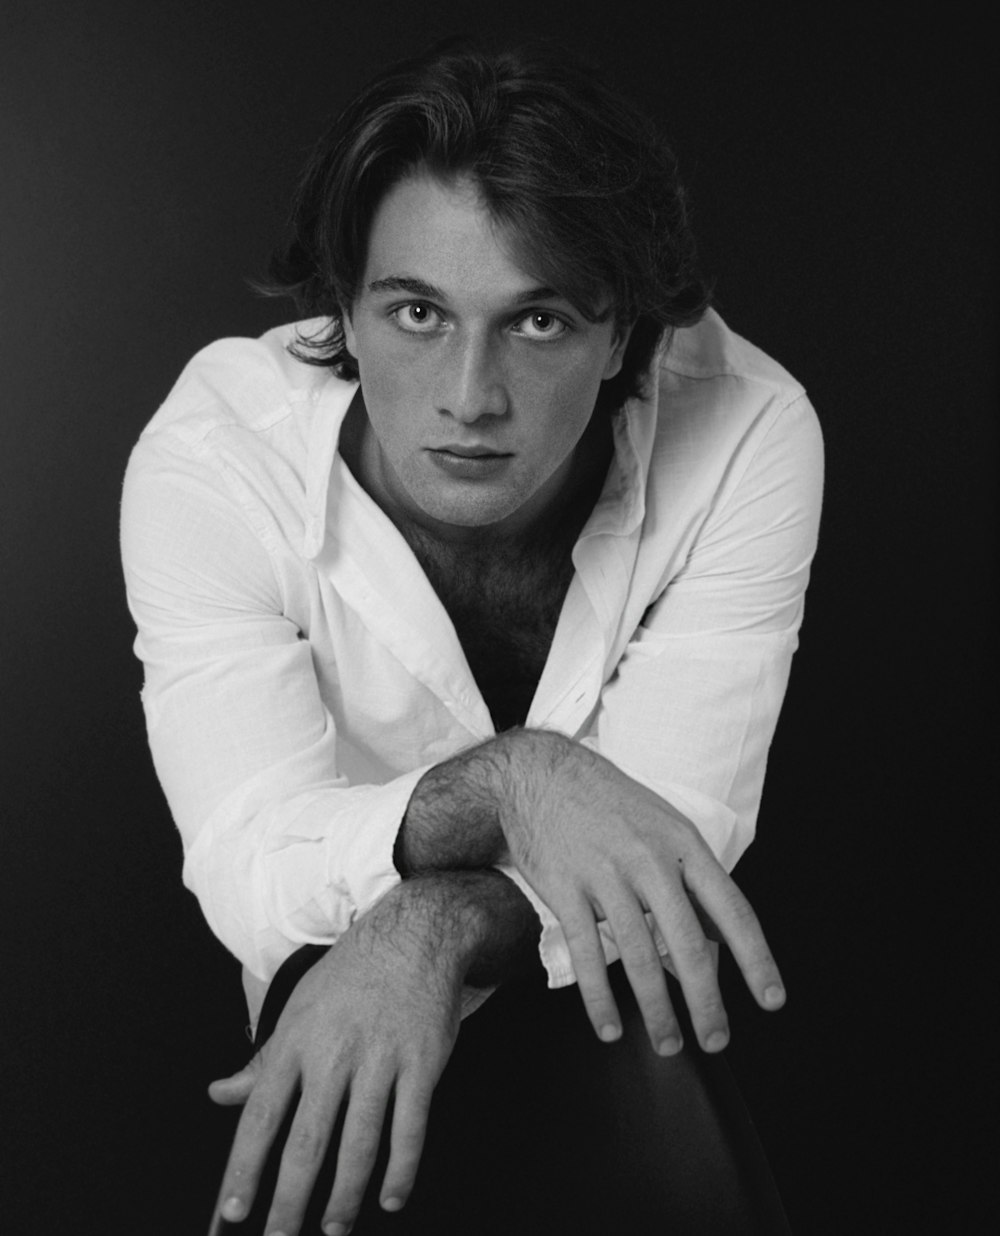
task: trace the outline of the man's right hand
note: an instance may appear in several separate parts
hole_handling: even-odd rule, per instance
[[[669,1055],[681,1048],[681,1032],[668,996],[661,960],[645,916],[648,910],[662,935],[681,984],[697,1038],[705,1051],[719,1051],[728,1043],[729,1027],[719,988],[714,950],[700,920],[708,919],[731,950],[754,997],[765,1010],[779,1009],[786,999],[781,978],[753,908],[715,858],[694,825],[668,803],[595,752],[557,733],[523,730],[501,736],[496,742],[505,752],[507,794],[499,796],[500,822],[513,863],[561,924],[587,1012],[600,1038],[615,1039],[621,1024],[608,981],[597,922],[606,921],[617,946],[655,1050]]]
[[[324,1231],[348,1231],[361,1205],[379,1145],[389,1098],[394,1098],[390,1158],[380,1192],[382,1206],[391,1210],[403,1206],[413,1187],[421,1156],[432,1093],[453,1049],[459,1025],[463,986],[490,987],[537,960],[538,918],[521,892],[501,873],[492,871],[428,874],[396,886],[349,929],[297,983],[270,1039],[244,1070],[209,1087],[212,1098],[221,1104],[245,1104],[220,1193],[219,1215],[233,1222],[246,1216],[254,1202],[260,1177],[287,1111],[301,1093],[284,1150],[266,1233],[297,1234],[342,1105],[346,1110],[333,1190],[324,1217]]]
[[[266,1232],[296,1236],[342,1104],[347,1106],[333,1190],[324,1217],[324,1231],[347,1233],[357,1215],[376,1156],[389,1099],[393,1098],[391,1153],[381,1192],[382,1206],[396,1210],[405,1203],[416,1177],[433,1090],[449,1058],[458,1032],[465,947],[454,930],[438,931],[432,892],[410,885],[395,889],[346,932],[297,984],[272,1035],[246,1069],[209,1087],[215,1102],[244,1105],[220,1194],[220,1215],[235,1222],[250,1213],[262,1171],[283,1120],[298,1091],[302,1091],[284,1149]],[[456,913],[450,901],[442,907],[450,923]]]

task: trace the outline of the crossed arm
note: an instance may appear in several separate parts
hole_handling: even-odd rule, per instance
[[[279,1125],[297,1091],[302,1091],[282,1160],[266,1232],[295,1236],[341,1105],[347,1103],[334,1187],[324,1219],[324,1232],[349,1232],[370,1177],[390,1096],[394,1099],[390,1158],[379,1197],[387,1210],[403,1206],[416,1177],[432,1092],[457,1038],[462,987],[494,985],[531,961],[540,928],[527,898],[493,865],[509,859],[563,926],[587,1014],[600,1038],[611,1041],[620,1035],[620,1019],[609,987],[597,923],[608,922],[655,1050],[670,1055],[683,1045],[646,915],[650,914],[669,948],[699,1042],[709,1052],[725,1047],[729,1033],[707,930],[727,943],[759,1005],[773,1010],[785,1002],[781,979],[753,910],[687,818],[600,755],[556,733],[520,730],[503,734],[430,770],[415,788],[396,844],[396,862],[405,880],[351,927],[299,983],[270,1040],[245,1070],[210,1087],[219,1103],[245,1103],[220,1196],[220,1214],[232,1221],[246,1216]]]

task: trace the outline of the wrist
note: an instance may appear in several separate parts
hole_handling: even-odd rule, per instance
[[[506,858],[506,845],[499,821],[499,790],[495,767],[496,757],[493,740],[461,753],[429,769],[421,778],[412,793],[398,833],[393,853],[394,864],[404,879],[430,872],[489,869]]]
[[[556,731],[536,730],[511,731],[499,736],[496,762],[498,818],[500,828],[510,849],[521,857],[525,856],[525,842],[545,808],[545,803],[553,788],[563,777],[574,758],[588,757],[591,753],[577,742]]]
[[[378,904],[370,917],[378,916],[378,931],[390,931],[401,951],[410,955],[413,966],[427,967],[449,986],[492,986],[536,961],[540,925],[537,915],[519,889],[499,871],[485,870],[429,873],[407,879]]]

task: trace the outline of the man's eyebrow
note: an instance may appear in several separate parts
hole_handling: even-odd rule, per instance
[[[442,290],[420,279],[408,276],[389,276],[384,278],[374,280],[369,283],[368,290],[374,293],[390,291],[402,291],[431,300],[442,300],[446,298]]]
[[[373,293],[401,291],[430,300],[439,301],[447,301],[447,295],[443,290],[416,277],[399,275],[401,276],[389,276],[371,281],[368,285],[368,291]],[[565,300],[567,299],[550,286],[539,285],[520,292],[512,299],[511,304],[517,306],[544,300],[556,299]]]

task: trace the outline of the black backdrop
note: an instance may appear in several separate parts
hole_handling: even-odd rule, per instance
[[[775,1019],[757,1013],[730,982],[736,1021],[731,1056],[798,1233],[982,1231],[990,1165],[986,1087],[993,1070],[994,979],[978,946],[995,809],[986,725],[992,699],[995,320],[995,163],[986,28],[953,3],[939,26],[830,6],[618,3],[593,10],[571,0],[481,6],[452,3],[36,3],[0,13],[0,270],[2,638],[2,1119],[2,1216],[8,1231],[200,1232],[207,1220],[232,1121],[204,1098],[204,1084],[243,1061],[239,974],[180,883],[180,847],[146,754],[116,543],[120,479],[131,444],[193,351],[223,334],[256,334],[288,314],[246,291],[277,235],[296,168],[327,117],[383,62],[455,29],[555,34],[574,41],[663,118],[694,196],[696,228],[724,317],[806,383],[826,430],[829,474],[824,526],[800,653],[773,753],[758,837],[738,876],[764,917],[790,985],[790,1005]]]

